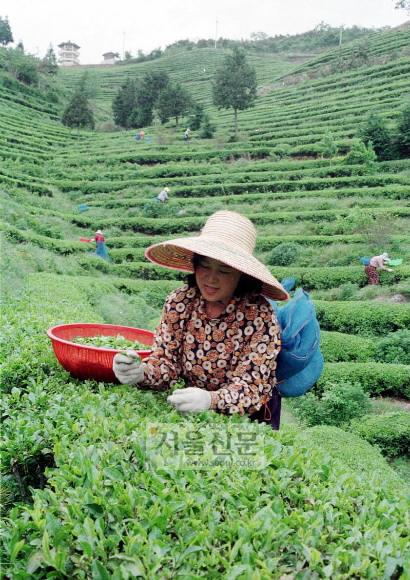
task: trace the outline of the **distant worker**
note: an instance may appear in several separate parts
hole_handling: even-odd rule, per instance
[[[95,254],[100,257],[106,260],[110,260],[109,255],[107,247],[105,243],[105,239],[102,231],[100,230],[96,230],[94,237],[89,241],[95,241],[96,243],[96,249]]]
[[[168,194],[170,191],[171,190],[167,187],[166,187],[158,194],[157,199],[162,203],[163,203],[167,202],[169,198]]]
[[[144,130],[142,130],[139,132],[140,140],[144,140],[145,134]]]
[[[389,262],[389,257],[387,253],[382,254],[377,256],[373,256],[370,260],[368,265],[365,266],[365,271],[368,281],[368,285],[379,285],[380,281],[379,277],[378,270],[383,270],[391,272],[394,271],[386,266]]]
[[[184,139],[187,143],[189,141],[190,137],[191,129],[188,127],[184,133]]]

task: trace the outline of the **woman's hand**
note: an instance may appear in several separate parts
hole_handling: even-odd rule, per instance
[[[176,390],[166,399],[177,411],[184,412],[198,412],[209,409],[211,405],[211,394],[206,390],[194,387],[190,387]]]
[[[123,384],[135,385],[143,381],[144,375],[144,370],[141,364],[141,359],[135,351],[127,349],[126,354],[122,353],[118,353],[114,356],[113,363],[113,371],[117,379]]]

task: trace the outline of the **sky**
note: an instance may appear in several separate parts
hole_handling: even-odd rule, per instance
[[[0,0],[0,17],[8,16],[15,43],[22,41],[26,51],[42,57],[51,43],[57,53],[57,47],[61,42],[71,40],[80,46],[80,64],[98,64],[103,60],[102,53],[112,51],[123,55],[124,51],[130,51],[134,56],[139,48],[146,53],[157,47],[163,48],[174,41],[187,38],[194,40],[219,36],[235,39],[249,38],[251,33],[261,31],[273,36],[277,34],[294,34],[311,30],[322,21],[334,26],[349,26],[354,25],[370,27],[398,26],[410,18],[408,11],[394,9],[395,0],[112,0],[30,0]]]

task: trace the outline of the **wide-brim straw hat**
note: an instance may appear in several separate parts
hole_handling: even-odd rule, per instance
[[[104,233],[100,230],[97,230],[96,233],[97,234],[101,234]]]
[[[229,266],[262,282],[261,294],[275,300],[286,300],[290,296],[280,283],[271,273],[253,254],[256,242],[256,229],[249,219],[235,212],[222,210],[215,213],[209,217],[199,235],[191,237],[179,238],[155,244],[147,248],[145,252],[145,257],[155,264],[171,269],[189,273],[193,272],[192,254],[197,254],[218,260]]]

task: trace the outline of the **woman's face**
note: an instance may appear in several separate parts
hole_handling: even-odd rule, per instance
[[[239,281],[241,273],[235,269],[228,266],[217,260],[205,257],[201,257],[195,272],[196,283],[204,299],[210,302],[222,302],[227,303],[232,297],[235,291]]]

